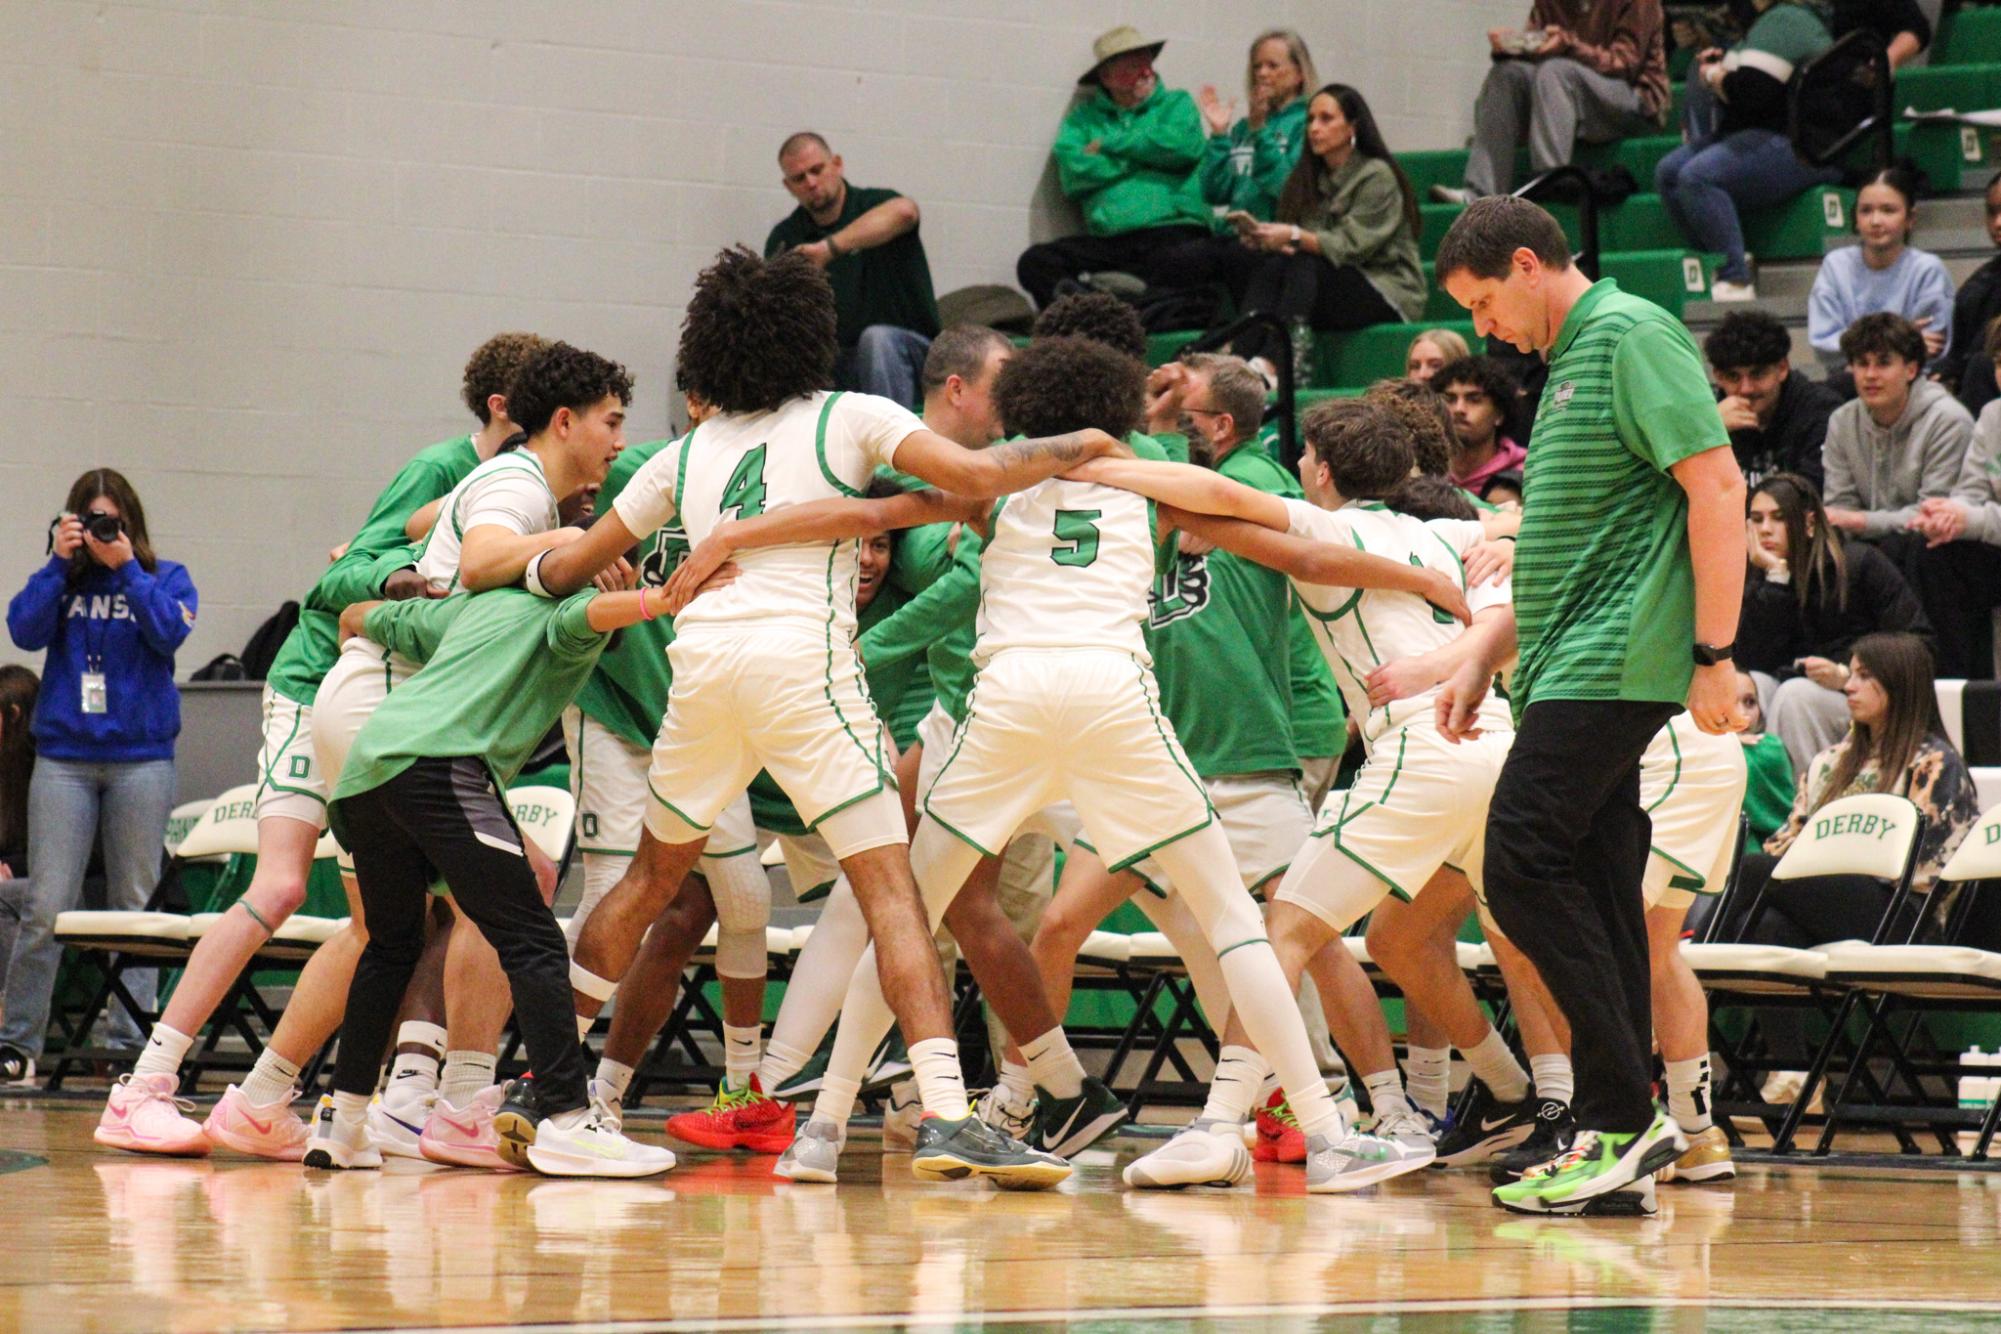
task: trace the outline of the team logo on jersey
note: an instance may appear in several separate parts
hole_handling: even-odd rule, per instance
[[[1575,391],[1574,381],[1565,381],[1554,390],[1552,397],[1552,404],[1554,408],[1560,409],[1567,405]]]
[[[1210,576],[1207,564],[1207,552],[1199,556],[1177,555],[1173,568],[1157,576],[1149,595],[1149,627],[1157,629],[1173,622],[1199,613],[1210,601]]]
[[[662,587],[691,551],[685,529],[679,525],[661,528],[654,536],[651,545],[640,564],[640,581],[643,586]]]

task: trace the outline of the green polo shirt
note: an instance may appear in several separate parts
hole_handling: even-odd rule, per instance
[[[931,338],[939,332],[940,324],[928,261],[917,227],[880,246],[841,255],[824,269],[836,297],[837,337],[842,348],[853,348],[864,328],[878,324],[897,326]],[[842,211],[831,224],[822,228],[802,206],[777,223],[768,235],[764,252],[767,257],[820,240],[845,227],[871,209],[902,196],[895,190],[848,185]]]
[[[1512,581],[1521,657],[1513,688],[1516,714],[1541,699],[1685,702],[1693,670],[1694,582],[1688,546],[1686,497],[1668,470],[1682,459],[1729,444],[1695,344],[1673,315],[1603,279],[1592,285],[1571,310],[1554,345],[1525,472],[1525,507]]]

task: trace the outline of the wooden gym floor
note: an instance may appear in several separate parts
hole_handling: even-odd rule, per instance
[[[1538,1220],[1495,1211],[1479,1175],[1432,1172],[1353,1197],[1305,1197],[1298,1169],[1261,1166],[1255,1189],[1144,1195],[1123,1189],[1116,1170],[1155,1141],[1125,1136],[1083,1158],[1077,1176],[1054,1194],[1004,1194],[976,1185],[920,1185],[864,1131],[849,1148],[841,1187],[792,1187],[768,1176],[770,1160],[687,1153],[669,1177],[640,1183],[558,1181],[400,1164],[387,1172],[335,1175],[236,1158],[153,1160],[99,1151],[89,1141],[98,1103],[48,1097],[0,1101],[0,1330],[181,1331],[535,1327],[544,1330],[952,1328],[1455,1330],[2001,1329],[2001,1174],[1748,1167],[1732,1187],[1664,1187],[1655,1220]],[[640,1134],[658,1137],[658,1119],[640,1119]]]

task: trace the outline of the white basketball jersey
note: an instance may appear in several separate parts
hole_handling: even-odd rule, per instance
[[[981,594],[973,659],[978,665],[1007,648],[1103,648],[1130,653],[1150,664],[1142,632],[1155,573],[1154,517],[1148,500],[1134,493],[1101,485],[1051,478],[1003,500],[981,559]]]
[[[1439,688],[1376,709],[1369,705],[1366,678],[1381,663],[1427,653],[1455,640],[1463,629],[1456,620],[1414,594],[1385,590],[1354,590],[1293,580],[1316,641],[1329,664],[1351,716],[1358,720],[1366,744],[1408,723],[1431,721]],[[1465,587],[1463,555],[1485,536],[1478,522],[1451,520],[1423,521],[1391,511],[1377,502],[1354,502],[1337,511],[1323,510],[1306,501],[1288,500],[1292,535],[1345,546],[1449,574]],[[1512,731],[1509,706],[1491,690],[1480,711],[1479,727],[1490,730]],[[1510,585],[1505,582],[1466,590],[1471,611],[1510,604]]]
[[[448,593],[457,591],[464,533],[477,526],[495,525],[521,535],[552,531],[559,526],[557,499],[546,481],[539,459],[524,448],[497,455],[478,466],[448,494],[417,558],[416,569],[433,589]]]
[[[913,413],[888,399],[866,394],[821,392],[788,401],[772,412],[713,416],[639,468],[613,505],[634,536],[644,537],[679,512],[690,544],[697,544],[725,519],[748,518],[813,501],[862,495],[877,466],[890,466],[898,444],[924,425]],[[742,573],[735,583],[695,599],[676,618],[677,635],[699,625],[724,623],[793,624],[847,643],[854,637],[858,542],[845,540],[743,549],[731,557]]]

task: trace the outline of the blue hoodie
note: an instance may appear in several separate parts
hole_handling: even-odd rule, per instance
[[[7,622],[12,641],[26,651],[49,649],[32,726],[39,756],[81,762],[134,762],[171,759],[180,725],[180,700],[174,681],[174,654],[196,622],[197,593],[184,566],[162,559],[150,574],[134,559],[113,571],[92,563],[70,589],[64,586],[70,562],[53,555],[9,604]],[[105,677],[106,713],[83,713],[81,679],[90,658]]]

